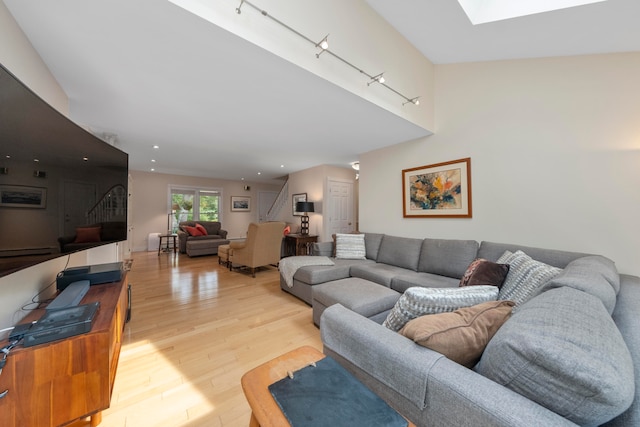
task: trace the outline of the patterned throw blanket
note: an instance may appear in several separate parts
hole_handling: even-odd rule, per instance
[[[293,277],[298,269],[305,266],[318,265],[324,265],[331,266],[335,263],[325,256],[294,256],[292,257],[288,257],[280,260],[279,265],[279,269],[288,287],[293,287]]]

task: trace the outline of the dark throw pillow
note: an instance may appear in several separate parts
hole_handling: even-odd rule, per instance
[[[509,272],[509,264],[499,264],[482,258],[478,258],[471,263],[461,279],[459,286],[462,287],[466,286],[489,285],[495,286],[501,288]]]

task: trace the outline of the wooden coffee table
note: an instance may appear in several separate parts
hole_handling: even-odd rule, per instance
[[[289,374],[306,367],[324,358],[324,354],[312,347],[304,346],[284,354],[253,369],[244,374],[241,379],[242,388],[252,411],[249,427],[274,427],[291,426],[272,395],[267,387],[272,384],[284,378]],[[416,427],[410,421],[408,427]]]

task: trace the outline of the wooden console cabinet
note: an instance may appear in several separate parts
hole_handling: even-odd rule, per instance
[[[91,426],[97,426],[101,420],[101,411],[109,407],[122,341],[122,334],[127,317],[129,305],[129,292],[125,271],[121,282],[93,285],[80,303],[84,304],[99,301],[100,305],[90,332],[60,340],[29,347],[16,346],[7,357],[7,362],[0,376],[0,391],[8,390],[8,394],[0,400],[0,424],[6,426],[27,427],[59,426],[91,415]],[[40,318],[44,310],[36,310],[24,319],[24,323]]]

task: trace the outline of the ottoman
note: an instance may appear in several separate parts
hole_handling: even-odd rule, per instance
[[[228,240],[220,239],[205,239],[201,240],[188,240],[186,244],[186,253],[190,256],[196,256],[217,254],[219,246],[228,244],[230,242]]]
[[[313,286],[312,295],[313,319],[314,324],[319,326],[322,313],[329,306],[338,303],[351,310],[375,321],[381,323],[385,320],[388,313],[399,299],[401,294],[389,288],[364,279],[352,277],[333,281]]]
[[[225,265],[227,268],[229,264],[229,254],[230,246],[229,244],[225,244],[218,247],[218,263]]]

